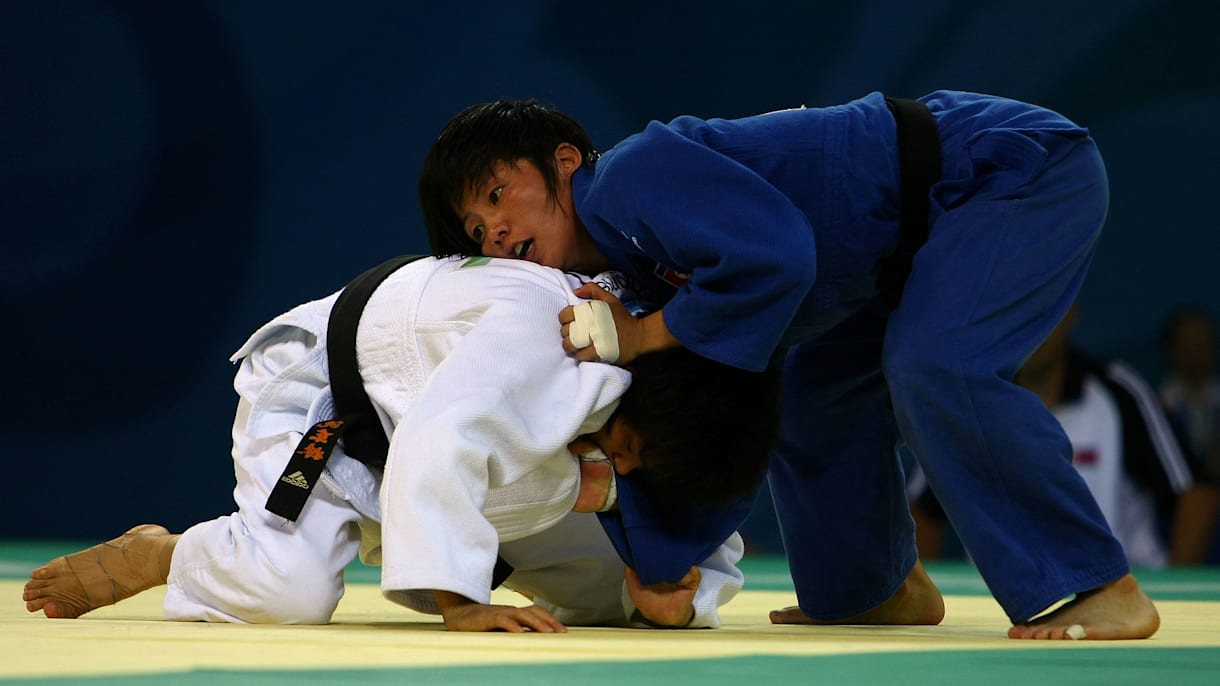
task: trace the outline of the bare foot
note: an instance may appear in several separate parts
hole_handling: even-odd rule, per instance
[[[1103,640],[1138,639],[1150,637],[1159,629],[1160,620],[1155,605],[1142,590],[1133,575],[1127,574],[1117,580],[1090,592],[1077,594],[1076,598],[1050,613],[1009,629],[1008,636],[1015,639],[1049,639],[1053,640],[1074,639]]]
[[[158,525],[142,525],[133,528],[121,536],[79,552],[57,558],[32,572],[22,594],[29,612],[42,611],[48,618],[75,618],[95,609],[116,603],[149,588],[166,583],[173,549],[179,537]]]
[[[833,620],[818,620],[808,617],[796,606],[770,612],[770,619],[773,624],[807,624],[830,625],[857,624],[892,625],[937,625],[944,619],[944,603],[941,594],[926,572],[921,562],[917,562],[904,583],[892,597],[876,607],[854,616]]]

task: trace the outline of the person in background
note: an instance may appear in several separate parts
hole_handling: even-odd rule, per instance
[[[1190,448],[1200,460],[1211,477],[1220,477],[1220,379],[1216,375],[1217,339],[1215,320],[1205,309],[1193,307],[1178,310],[1168,317],[1163,329],[1161,347],[1168,373],[1160,389],[1160,397],[1167,411],[1185,433]]]
[[[1213,315],[1202,307],[1192,306],[1178,309],[1167,317],[1162,333],[1161,348],[1168,372],[1159,390],[1160,399],[1171,419],[1183,432],[1188,449],[1194,454],[1209,482],[1220,485],[1220,377],[1216,376],[1217,342],[1216,320]],[[1198,517],[1210,519],[1215,524],[1220,508],[1220,496],[1215,496],[1210,508],[1201,508]],[[1207,561],[1220,563],[1220,537],[1214,537]]]
[[[1206,515],[1215,495],[1214,488],[1201,480],[1197,466],[1182,446],[1151,387],[1135,370],[1120,361],[1095,359],[1070,342],[1079,318],[1079,308],[1075,305],[1018,372],[1016,382],[1037,394],[1060,422],[1073,446],[1073,465],[1084,479],[1133,566],[1150,567],[1204,563],[1215,523]],[[941,556],[946,518],[920,472],[914,471],[909,482],[921,556],[929,560]]]

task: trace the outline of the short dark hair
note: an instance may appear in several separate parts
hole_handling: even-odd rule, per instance
[[[626,366],[632,371],[632,384],[623,396],[613,418],[625,420],[641,437],[641,469],[637,475],[654,491],[694,506],[723,506],[753,493],[762,482],[777,435],[779,422],[779,369],[757,372],[743,370],[699,356],[683,347],[643,354]]]
[[[467,236],[456,210],[464,194],[490,178],[495,163],[527,160],[536,166],[543,175],[552,199],[557,198],[557,172],[554,162],[554,153],[560,144],[568,143],[579,149],[586,164],[595,161],[598,155],[587,132],[575,120],[560,112],[539,104],[533,99],[480,103],[467,108],[450,120],[430,148],[421,173],[418,192],[431,250],[437,256],[480,254],[480,246]]]

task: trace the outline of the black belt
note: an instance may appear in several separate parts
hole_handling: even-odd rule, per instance
[[[335,408],[335,418],[319,422],[306,432],[268,498],[265,509],[295,522],[316,485],[335,446],[341,438],[347,455],[375,469],[384,470],[388,452],[388,442],[377,415],[365,391],[356,356],[356,337],[360,317],[371,295],[388,276],[401,267],[422,257],[418,255],[403,255],[387,261],[363,273],[350,283],[337,298],[329,317],[327,336],[327,352],[330,382]],[[513,567],[498,556],[493,573],[492,588],[497,588],[513,571]]]
[[[927,242],[929,234],[928,220],[930,189],[941,177],[940,142],[936,122],[930,110],[922,103],[915,100],[886,97],[885,101],[895,119],[899,154],[900,196],[900,230],[898,247],[895,252],[881,261],[877,284],[882,296],[891,307],[896,307],[899,302],[917,250]]]

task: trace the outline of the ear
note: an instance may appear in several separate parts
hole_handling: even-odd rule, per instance
[[[565,142],[557,146],[555,153],[555,164],[560,176],[565,180],[569,178],[583,164],[583,155],[577,147],[569,143]]]

